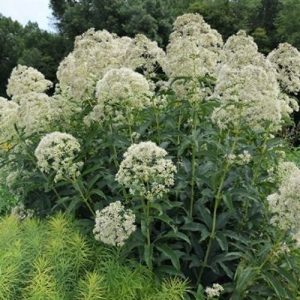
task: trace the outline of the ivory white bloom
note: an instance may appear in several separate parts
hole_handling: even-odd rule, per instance
[[[20,65],[14,68],[8,81],[7,90],[7,94],[13,98],[17,103],[19,97],[31,92],[42,93],[49,89],[52,85],[51,81],[45,79],[44,75],[34,68]]]
[[[240,166],[249,164],[251,162],[252,158],[251,154],[246,150],[244,150],[244,151],[236,155],[237,154],[230,154],[226,155],[226,159],[229,163],[230,164],[235,164],[240,165]]]
[[[221,103],[220,107],[215,109],[212,116],[212,120],[221,128],[227,128],[229,124],[236,126],[240,124],[247,125],[255,130],[264,128],[265,124],[269,123],[271,128],[275,130],[279,128],[282,120],[281,109],[281,103],[279,99],[279,87],[276,80],[275,75],[271,76],[263,67],[252,65],[248,65],[242,68],[232,68],[228,65],[224,65],[219,73],[215,88],[214,97],[219,98]]]
[[[170,37],[170,42],[167,48],[166,60],[164,66],[164,70],[170,78],[174,78],[183,76],[192,77],[202,77],[206,75],[214,76],[219,59],[221,48],[223,44],[222,37],[217,31],[212,29],[204,20],[202,16],[198,14],[186,14],[177,18],[174,24],[174,30]]]
[[[46,131],[50,127],[51,123],[54,123],[55,117],[57,113],[55,108],[52,103],[52,99],[45,94],[32,92],[24,95],[20,97],[20,106],[18,118],[18,125],[24,132],[26,136],[32,135],[32,134]]]
[[[269,61],[273,64],[277,71],[277,77],[283,90],[288,93],[292,93],[297,94],[300,90],[300,53],[296,48],[291,45],[287,43],[279,44],[278,48],[272,51],[268,56]]]
[[[96,211],[95,227],[94,227],[93,231],[95,239],[109,245],[121,247],[125,244],[125,242],[136,229],[135,220],[135,215],[131,210],[127,209],[122,205],[120,201],[116,201],[100,211]]]
[[[300,230],[300,221],[299,217],[300,205],[300,169],[296,167],[293,163],[284,163],[279,166],[279,178],[281,182],[279,188],[277,192],[268,196],[267,199],[269,203],[269,207],[272,214],[271,223],[276,225],[281,229],[290,231],[294,236],[299,236]]]
[[[212,299],[216,297],[219,297],[224,290],[224,289],[220,284],[216,283],[214,283],[212,287],[207,287],[205,290],[208,299]]]
[[[123,66],[126,56],[127,49],[133,39],[126,37],[121,38],[104,30],[102,31],[95,31],[94,29],[90,29],[82,35],[77,37],[75,43],[74,50],[63,60],[58,69],[57,75],[61,92],[71,98],[80,106],[84,100],[92,98],[95,92],[95,87],[98,80],[102,78],[107,71],[114,68],[119,68]]]
[[[157,42],[150,41],[145,35],[137,34],[130,44],[128,48],[127,47],[126,60],[124,65],[134,70],[138,70],[142,71],[142,72],[145,77],[150,79],[156,76],[156,72],[159,67],[161,67],[165,58],[165,53],[157,44]]]
[[[129,118],[134,111],[143,109],[151,105],[150,98],[152,94],[150,91],[148,82],[142,75],[127,68],[121,68],[119,69],[113,69],[107,72],[103,78],[97,83],[96,92],[97,105],[94,108],[92,112],[86,119],[87,124],[91,120],[98,122],[101,122],[105,120],[111,120],[117,124]]]
[[[259,60],[263,60],[263,56],[258,52],[258,47],[253,38],[254,37],[248,36],[244,30],[240,30],[234,35],[230,36],[224,45],[223,50],[221,54],[221,59],[222,65],[226,64],[233,68],[239,68],[248,65],[257,65]]]
[[[50,173],[51,171],[55,173],[54,181],[56,182],[63,179],[70,178],[74,179],[80,175],[80,169],[83,163],[81,162],[75,162],[76,157],[80,151],[80,145],[76,138],[71,135],[66,133],[57,132],[53,132],[48,134],[43,137],[35,151],[35,155],[37,159],[37,164],[41,171],[46,173]]]
[[[16,135],[15,125],[17,124],[18,120],[19,105],[16,103],[12,101],[8,101],[8,100],[2,97],[0,97],[0,144],[8,142],[14,139]]]
[[[119,171],[116,175],[116,180],[121,184],[128,188],[131,194],[136,196],[143,197],[149,200],[155,200],[155,198],[161,198],[164,194],[168,192],[170,187],[174,185],[174,175],[176,172],[176,168],[170,159],[166,159],[167,153],[164,149],[159,147],[154,143],[149,141],[131,145],[125,153],[124,155],[124,159],[120,165]]]
[[[83,101],[88,100],[94,97],[96,84],[109,70],[123,67],[141,71],[148,79],[155,77],[155,71],[162,63],[165,54],[163,50],[157,46],[157,43],[151,41],[143,35],[139,34],[134,39],[127,37],[119,37],[104,30],[100,31],[96,31],[91,29],[76,38],[74,49],[62,62],[59,67],[57,74],[59,81],[59,88],[65,97],[73,99],[69,104],[81,107]]]

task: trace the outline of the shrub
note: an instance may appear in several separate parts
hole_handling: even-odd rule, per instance
[[[284,161],[284,151],[289,145],[279,138],[280,132],[290,121],[290,114],[299,107],[293,96],[300,91],[298,68],[299,50],[282,44],[267,57],[259,53],[252,38],[242,31],[232,36],[224,43],[219,33],[206,24],[200,15],[188,14],[177,18],[165,53],[155,43],[140,35],[134,38],[119,37],[106,31],[88,31],[76,39],[74,50],[62,62],[58,71],[59,83],[52,97],[43,93],[50,84],[33,70],[19,67],[18,71],[13,72],[9,82],[11,101],[1,98],[0,130],[0,140],[8,146],[2,149],[3,174],[7,176],[7,185],[23,200],[26,207],[34,209],[39,216],[45,216],[61,210],[74,216],[85,224],[85,232],[91,232],[96,218],[95,238],[116,246],[121,256],[141,262],[160,276],[175,275],[188,281],[193,288],[188,297],[201,298],[205,287],[207,297],[211,298],[221,294],[226,299],[233,297],[295,299],[299,291],[299,254],[296,240],[300,231],[297,221],[285,227],[270,222],[276,218],[276,209],[269,209],[269,204],[281,207],[283,196],[269,203],[270,195],[281,194],[280,164]],[[36,273],[42,267],[43,276],[63,276],[54,286],[49,278],[49,288],[59,291],[72,285],[74,277],[81,272],[81,265],[87,256],[84,243],[72,243],[77,258],[71,261],[69,256],[61,257],[64,247],[60,239],[53,239],[49,246],[63,263],[56,267],[41,260],[35,267]],[[164,282],[160,296],[162,300],[167,289],[175,297],[181,294],[184,284],[174,280]],[[86,276],[86,284],[94,288],[94,274]],[[128,286],[118,278],[119,288],[127,293]],[[134,293],[138,293],[141,282],[134,279]],[[298,200],[297,186],[290,198]],[[112,275],[123,274],[123,269],[116,269]],[[103,282],[111,278],[109,270]],[[118,289],[109,291],[115,297]],[[80,294],[84,285],[81,281],[79,289]],[[34,289],[27,288],[27,293],[33,293]],[[99,227],[105,233],[100,236]],[[69,267],[77,271],[70,273]],[[279,250],[281,246],[289,251]]]

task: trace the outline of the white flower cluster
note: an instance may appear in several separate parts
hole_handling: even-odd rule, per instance
[[[281,107],[281,112],[282,118],[287,119],[289,119],[291,114],[295,111],[298,112],[299,110],[299,105],[297,101],[294,97],[291,97],[284,93],[280,93],[279,98],[280,103]]]
[[[51,81],[46,80],[43,74],[34,68],[20,65],[14,68],[8,81],[7,90],[7,94],[12,97],[18,102],[18,99],[24,95],[31,92],[42,93],[49,89],[52,85]]]
[[[66,133],[57,132],[53,132],[48,134],[43,137],[35,151],[35,155],[37,159],[38,166],[42,172],[49,173],[54,170],[55,174],[54,181],[56,182],[60,180],[67,179],[74,179],[80,175],[80,169],[84,163],[80,162],[75,162],[76,157],[80,151],[80,145],[76,138],[71,135]]]
[[[20,99],[18,121],[18,127],[22,129],[26,136],[29,136],[35,133],[46,132],[49,128],[51,123],[53,123],[57,113],[51,98],[47,94],[41,93],[37,93],[34,92],[23,95]]]
[[[234,35],[230,36],[224,45],[223,50],[221,54],[221,61],[222,65],[226,64],[233,68],[239,68],[248,65],[258,65],[258,61],[263,62],[263,56],[258,53],[258,46],[254,41],[253,37],[247,35],[247,34],[244,30],[240,30]]]
[[[124,159],[120,165],[119,171],[116,175],[116,180],[121,184],[128,188],[129,188],[131,194],[137,196],[144,197],[148,200],[151,201],[157,198],[161,198],[167,191],[168,193],[170,187],[174,185],[174,175],[176,172],[176,168],[170,159],[166,159],[167,153],[165,150],[159,147],[154,143],[149,141],[131,145],[124,155]]]
[[[135,215],[131,210],[127,209],[122,205],[120,201],[116,201],[100,211],[96,211],[95,228],[94,226],[93,232],[95,236],[95,239],[109,245],[120,247],[124,245],[125,242],[136,229],[135,220]]]
[[[61,92],[71,98],[80,105],[85,100],[94,97],[96,83],[110,70],[118,68],[127,67],[133,70],[137,69],[142,70],[147,77],[152,77],[157,66],[161,64],[161,61],[164,56],[163,50],[159,48],[155,42],[152,42],[143,35],[139,35],[134,39],[127,37],[119,37],[106,31],[97,31],[90,29],[82,35],[76,38],[74,50],[66,57],[60,65],[57,74],[59,81],[59,85]]]
[[[221,48],[223,44],[221,35],[210,27],[199,14],[186,14],[177,18],[174,24],[174,30],[170,37],[170,42],[167,49],[166,61],[164,65],[164,70],[170,78],[183,77],[202,77],[206,75],[214,76],[219,59]]]
[[[292,163],[283,163],[279,168],[279,177],[281,181],[279,188],[277,192],[268,196],[267,198],[269,205],[270,210],[272,214],[271,223],[276,225],[281,229],[290,231],[294,236],[295,238],[300,237],[300,220],[299,216],[300,206],[300,170],[297,166]]]
[[[138,34],[132,41],[130,45],[127,50],[126,57],[126,65],[134,70],[138,69],[142,71],[144,76],[147,78],[152,78],[156,76],[156,72],[159,67],[163,64],[165,57],[165,53],[159,46],[158,48],[157,42],[150,41],[145,35]]]
[[[230,165],[235,164],[240,165],[240,166],[249,164],[251,162],[252,158],[251,154],[246,150],[243,151],[243,152],[237,155],[235,154],[229,154],[225,157]]]
[[[286,178],[290,176],[290,174],[297,173],[299,169],[295,163],[290,161],[283,161],[279,163],[276,174],[279,182],[282,183]]]
[[[216,297],[219,297],[224,290],[223,286],[217,283],[215,283],[211,286],[213,287],[207,287],[205,290],[208,299],[212,299]]]
[[[176,81],[171,85],[179,98],[186,98],[193,102],[202,101],[206,96],[210,95],[211,91],[200,86],[198,79],[208,75],[215,76],[218,63],[219,62],[221,49],[223,42],[221,35],[210,27],[199,14],[186,14],[177,18],[174,24],[174,30],[170,37],[170,42],[167,48],[167,53],[163,69],[171,81],[176,78]],[[188,78],[187,82],[184,78]],[[183,79],[178,78],[183,77]]]
[[[125,57],[126,51],[131,41],[128,37],[120,38],[104,30],[102,31],[95,31],[94,29],[90,29],[82,35],[77,37],[75,43],[74,50],[63,60],[58,69],[57,75],[61,92],[81,104],[82,101],[93,97],[96,83],[109,69],[121,67]]]
[[[269,73],[262,67],[252,65],[248,65],[242,68],[232,68],[226,65],[221,70],[218,77],[215,89],[215,97],[219,98],[221,102],[221,106],[214,111],[212,115],[212,119],[220,128],[225,129],[230,123],[237,127],[241,124],[251,127],[255,130],[262,128],[268,122],[273,129],[277,129],[281,123],[281,103],[279,100],[279,88],[275,76],[271,77]]]
[[[103,78],[97,83],[96,92],[97,105],[94,107],[92,113],[84,119],[88,125],[91,120],[98,122],[103,122],[103,120],[111,120],[116,124],[124,122],[124,120],[128,119],[134,111],[143,109],[150,106],[150,100],[151,94],[147,80],[142,75],[127,68],[122,68],[118,69],[113,69],[107,72]]]
[[[15,138],[16,134],[15,125],[17,124],[18,120],[18,113],[19,107],[16,103],[12,101],[8,101],[8,100],[2,97],[0,97],[0,144],[6,143],[9,142]]]
[[[298,49],[287,43],[283,43],[279,44],[278,48],[272,51],[268,56],[269,61],[274,65],[277,71],[277,77],[280,84],[284,92],[296,94],[300,91],[300,53]]]
[[[225,129],[230,125],[236,127],[242,124],[251,127],[255,130],[260,130],[268,125],[271,130],[276,131],[281,127],[283,117],[292,112],[295,106],[291,101],[280,97],[280,90],[276,75],[276,70],[268,60],[257,50],[257,46],[251,37],[247,36],[244,31],[240,31],[235,35],[229,38],[225,44],[222,59],[222,63],[219,69],[214,93],[212,97],[220,100],[221,106],[213,112],[212,119],[220,128]]]

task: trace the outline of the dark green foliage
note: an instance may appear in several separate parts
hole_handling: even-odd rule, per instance
[[[56,71],[59,63],[65,55],[67,50],[67,42],[64,37],[41,30],[36,23],[29,23],[24,27],[17,22],[13,21],[9,18],[0,15],[0,67],[1,71],[0,78],[0,96],[6,96],[6,87],[8,79],[12,70],[17,64],[21,64],[34,67],[43,73],[46,77],[56,83]]]

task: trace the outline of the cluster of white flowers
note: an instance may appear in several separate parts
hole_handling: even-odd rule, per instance
[[[37,159],[38,166],[42,172],[49,173],[54,170],[55,174],[54,181],[56,182],[63,179],[74,179],[80,175],[80,169],[83,163],[81,162],[75,162],[76,157],[80,151],[80,145],[76,138],[71,135],[66,133],[57,132],[53,132],[48,134],[43,137],[35,151],[35,155]]]
[[[110,33],[105,30],[101,31],[97,31],[91,29],[76,38],[75,43],[74,50],[63,60],[58,69],[57,75],[61,92],[81,104],[82,101],[93,97],[95,90],[96,82],[103,77],[106,72],[112,68],[117,68],[122,66],[125,59],[125,55],[131,39],[126,37],[120,38],[115,35]]]
[[[289,119],[291,114],[295,111],[298,112],[299,110],[299,105],[297,101],[294,97],[291,97],[284,93],[280,93],[279,98],[280,103],[281,107],[281,112],[282,118],[287,119]]]
[[[26,136],[29,136],[34,133],[45,132],[53,122],[57,113],[56,109],[53,104],[51,98],[47,94],[31,92],[24,95],[20,99],[18,121],[18,127],[22,129]]]
[[[234,68],[224,65],[219,74],[216,85],[214,96],[220,99],[221,103],[220,107],[215,109],[212,115],[212,120],[221,128],[226,129],[230,123],[237,127],[240,124],[247,125],[255,130],[264,127],[265,123],[270,123],[271,127],[275,130],[281,125],[281,103],[279,100],[279,88],[275,76],[270,76],[270,72],[266,72],[264,68],[253,65],[248,65],[242,68]]]
[[[7,94],[13,98],[17,103],[19,98],[26,94],[31,92],[42,93],[49,89],[52,85],[51,81],[45,79],[44,75],[34,68],[20,65],[14,68],[8,81],[7,90]]]
[[[101,122],[104,120],[112,120],[115,125],[129,118],[134,111],[143,109],[150,106],[150,98],[152,94],[150,91],[148,82],[142,75],[127,68],[121,68],[119,69],[113,69],[107,72],[103,78],[97,83],[96,92],[97,104],[94,108],[91,114],[86,117],[85,121],[88,123],[92,120],[97,122]]]
[[[225,44],[223,49],[220,67],[217,73],[217,81],[213,97],[220,99],[222,105],[213,113],[212,120],[221,128],[227,128],[230,123],[235,126],[239,123],[243,123],[251,127],[255,130],[263,128],[268,123],[271,130],[275,131],[281,128],[284,119],[289,117],[292,112],[299,109],[297,102],[293,99],[284,94],[280,93],[278,72],[276,70],[276,65],[270,61],[275,60],[274,55],[269,56],[267,60],[262,54],[258,52],[258,48],[252,37],[248,36],[245,31],[239,31],[237,34],[230,37]]]
[[[258,61],[263,62],[263,56],[258,53],[258,47],[253,38],[247,34],[244,30],[239,30],[237,34],[230,36],[224,45],[223,50],[221,54],[221,59],[222,65],[226,64],[233,68],[240,68],[247,65],[258,65]]]
[[[138,34],[132,41],[130,45],[127,50],[126,57],[126,65],[134,70],[138,69],[142,71],[145,77],[150,79],[156,76],[156,72],[158,68],[162,66],[165,58],[165,53],[157,44],[157,42],[150,41],[145,35]]]
[[[15,138],[16,134],[15,125],[17,124],[18,120],[18,116],[19,106],[15,102],[9,101],[7,99],[0,97],[0,144],[6,143],[9,142]]]
[[[202,77],[206,75],[214,76],[219,59],[220,53],[223,43],[221,35],[210,27],[199,14],[186,14],[177,18],[174,24],[174,30],[170,37],[170,42],[167,48],[166,60],[164,66],[164,70],[170,78],[183,77]]]
[[[96,211],[95,228],[94,226],[93,232],[95,236],[95,239],[109,245],[121,247],[125,244],[125,242],[136,229],[135,220],[135,215],[131,210],[127,209],[122,205],[120,201],[116,201],[100,211]]]
[[[243,151],[243,152],[237,155],[235,154],[229,154],[225,157],[229,164],[235,164],[240,165],[240,166],[249,164],[251,162],[252,158],[251,154],[246,150]]]
[[[169,77],[171,81],[177,77],[176,81],[171,85],[179,98],[186,98],[193,102],[200,101],[211,94],[211,91],[199,85],[198,79],[207,75],[211,76],[215,76],[220,57],[221,49],[223,42],[221,35],[210,27],[199,14],[186,14],[177,18],[174,24],[174,30],[170,37],[170,42],[167,48],[167,53],[163,69]],[[184,78],[188,78],[187,82]],[[178,78],[183,77],[183,79]]]
[[[294,236],[295,238],[300,237],[300,221],[299,217],[300,205],[300,170],[295,164],[291,163],[282,163],[279,167],[279,173],[280,183],[279,188],[277,192],[268,196],[267,198],[269,205],[270,210],[272,214],[271,223],[276,225],[281,229],[290,231]]]
[[[268,56],[269,61],[274,65],[277,71],[277,77],[280,84],[283,90],[288,93],[292,93],[297,94],[300,90],[300,53],[298,49],[287,43],[279,44],[278,48],[272,51]]]
[[[155,42],[152,42],[143,35],[137,35],[135,39],[127,37],[119,37],[106,31],[97,31],[90,29],[82,35],[76,38],[74,50],[66,57],[60,65],[57,74],[59,81],[59,85],[61,92],[74,100],[80,105],[84,100],[92,98],[94,96],[96,84],[109,70],[118,68],[127,67],[133,70],[137,69],[142,70],[147,77],[153,77],[156,67],[161,64],[164,54],[163,50],[159,48]]]
[[[208,299],[212,299],[216,297],[219,297],[224,290],[223,286],[217,283],[215,283],[211,286],[213,287],[207,287],[205,290]]]
[[[278,165],[276,173],[279,183],[281,183],[287,178],[291,175],[289,174],[297,173],[299,169],[295,163],[290,161],[283,161],[278,164]]]
[[[121,164],[118,172],[116,175],[116,180],[121,184],[128,188],[129,188],[131,194],[137,196],[144,197],[150,201],[161,197],[168,191],[170,187],[174,185],[174,175],[176,171],[176,168],[170,159],[166,159],[167,152],[152,142],[143,142],[131,145],[124,155],[124,159]]]

